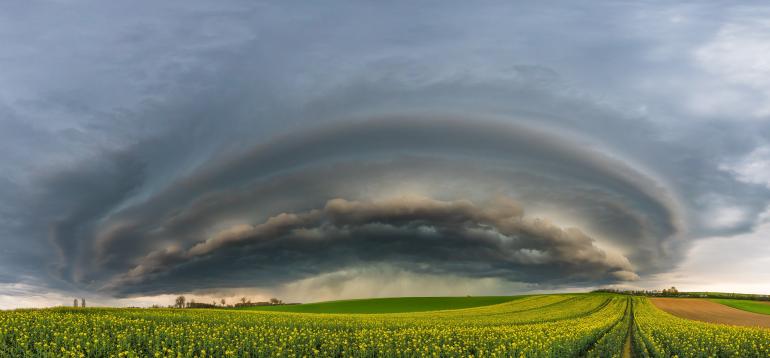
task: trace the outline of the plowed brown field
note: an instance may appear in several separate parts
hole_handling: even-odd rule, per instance
[[[654,305],[663,310],[676,316],[689,319],[707,322],[724,324],[770,328],[770,315],[765,315],[744,311],[706,300],[698,299],[676,298],[650,298]]]

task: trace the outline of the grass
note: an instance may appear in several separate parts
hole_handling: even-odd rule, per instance
[[[707,298],[728,299],[751,300],[756,300],[758,301],[763,299],[766,300],[770,299],[770,296],[766,295],[762,295],[750,293],[719,292],[711,292],[708,291],[704,292],[679,292],[680,295],[685,295],[681,297],[694,297]]]
[[[457,309],[477,307],[504,303],[521,298],[526,296],[479,296],[477,297],[410,297],[363,299],[333,301],[296,305],[264,306],[237,308],[243,310],[253,310],[310,313],[392,313],[415,312]]]
[[[770,304],[766,302],[746,300],[734,299],[712,299],[712,301],[738,309],[751,312],[770,315]]]

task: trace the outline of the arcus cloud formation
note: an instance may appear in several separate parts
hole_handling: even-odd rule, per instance
[[[588,281],[625,281],[638,279],[627,259],[619,255],[610,255],[595,245],[595,241],[577,228],[563,229],[545,220],[524,218],[522,209],[514,202],[503,199],[481,206],[465,200],[446,202],[423,197],[402,197],[373,202],[365,202],[331,199],[323,208],[297,213],[282,213],[254,226],[242,225],[226,229],[189,248],[172,247],[149,253],[133,269],[109,282],[107,289],[122,294],[138,293],[168,293],[167,287],[192,291],[211,276],[227,283],[231,277],[250,276],[258,287],[283,284],[352,266],[386,263],[411,272],[479,277],[496,277],[518,282],[556,283]]]
[[[112,195],[91,191],[100,198],[117,198],[110,210],[103,209],[104,201],[84,212],[96,215],[90,218],[80,214],[52,228],[52,240],[61,247],[60,277],[78,285],[124,294],[151,294],[193,289],[193,283],[207,289],[281,284],[370,262],[414,268],[416,263],[426,273],[442,272],[479,277],[496,277],[519,282],[541,282],[545,284],[593,284],[615,279],[635,279],[638,274],[655,272],[673,264],[678,249],[675,239],[682,229],[676,202],[655,178],[578,141],[532,125],[406,115],[374,119],[331,122],[315,128],[291,132],[228,158],[215,160],[157,191],[138,197],[131,196],[132,187],[113,186]],[[532,217],[544,217],[559,225],[519,219],[515,225],[502,219],[517,216],[513,211],[495,217],[486,207],[450,212],[469,225],[459,227],[429,208],[463,208],[459,203],[489,203],[505,197],[520,203],[507,209],[526,207]],[[489,236],[493,232],[513,237],[520,235],[541,238],[519,246],[481,246],[476,249],[505,252],[511,257],[494,259],[480,254],[475,260],[444,261],[471,251],[474,235]],[[425,214],[404,227],[390,223],[391,216],[383,215],[389,199],[407,196],[425,197],[435,201],[409,202]],[[383,256],[368,257],[384,234],[373,230],[383,220],[397,251],[380,250]],[[276,247],[265,247],[266,252],[232,249],[231,244],[253,241],[236,239],[244,237],[270,241]],[[344,225],[337,228],[333,209],[340,205],[349,209],[340,218]],[[430,248],[417,238],[427,233],[447,239],[434,241]],[[297,231],[320,234],[325,240],[303,241]],[[324,241],[330,246],[313,257],[307,249]],[[259,272],[269,272],[268,278],[255,279]],[[138,178],[142,176],[123,173],[122,178]],[[416,245],[411,255],[407,243]],[[419,231],[419,221],[427,222]],[[360,217],[354,226],[348,222]]]

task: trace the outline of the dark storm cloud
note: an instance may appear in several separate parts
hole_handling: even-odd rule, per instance
[[[503,194],[526,199],[528,204],[541,205],[546,212],[571,210],[584,213],[580,223],[601,235],[604,242],[620,246],[641,272],[655,272],[671,265],[679,248],[670,246],[682,229],[677,207],[672,198],[652,179],[618,161],[566,138],[526,126],[454,119],[411,117],[360,121],[347,121],[282,136],[229,159],[215,161],[135,204],[124,206],[91,222],[86,219],[81,225],[91,230],[82,233],[79,254],[66,257],[61,263],[74,273],[72,279],[80,285],[102,282],[131,269],[149,252],[167,247],[186,248],[206,239],[226,225],[256,223],[278,213],[312,209],[335,197],[351,198],[355,200],[392,196],[409,189],[401,186],[415,185],[418,192],[448,199],[489,199]],[[459,264],[456,274],[466,271]],[[251,284],[247,276],[242,284]],[[233,280],[220,285],[234,285]]]
[[[143,184],[143,166],[131,158],[121,155],[116,155],[108,160],[79,167],[77,173],[59,176],[46,185],[46,189],[53,192],[46,197],[57,197],[58,201],[48,201],[38,204],[46,206],[40,210],[49,211],[53,217],[60,215],[48,224],[50,239],[60,254],[60,263],[76,262],[83,251],[82,245],[87,244],[88,233],[92,230],[90,226],[112,210],[116,204],[126,199]],[[63,277],[71,279],[71,265],[64,264],[57,268]]]
[[[626,258],[621,256],[611,257],[594,245],[594,240],[576,228],[563,229],[544,220],[523,218],[523,209],[512,201],[501,199],[481,207],[467,201],[444,202],[422,197],[403,197],[376,202],[360,202],[335,199],[328,201],[323,208],[297,213],[282,213],[254,226],[242,225],[226,229],[189,248],[172,247],[152,252],[141,259],[136,267],[108,282],[106,289],[119,294],[155,294],[178,290],[196,290],[202,281],[216,276],[216,282],[206,282],[211,285],[241,287],[248,281],[255,286],[273,286],[360,264],[386,263],[422,273],[460,274],[473,277],[496,277],[519,282],[564,282],[633,280],[637,278]]]
[[[0,281],[36,280],[35,285],[95,289],[135,268],[149,253],[174,247],[183,253],[227,228],[243,225],[256,226],[281,213],[307,213],[336,197],[353,202],[375,202],[410,192],[444,202],[469,200],[480,205],[500,196],[512,197],[533,217],[551,218],[559,227],[577,227],[600,246],[623,254],[640,276],[671,270],[697,238],[751,231],[770,199],[767,183],[742,176],[732,166],[767,144],[770,126],[763,112],[770,86],[750,63],[766,32],[747,25],[765,17],[761,3],[736,6],[643,2],[633,5],[568,4],[555,7],[537,2],[471,4],[447,1],[418,7],[406,2],[372,3],[334,1],[319,7],[290,2],[183,2],[152,3],[20,2],[2,6],[0,21],[0,158]],[[226,248],[205,259],[231,268],[203,278],[204,264],[176,265],[167,276],[132,287],[129,282],[119,290],[133,294],[178,290],[172,278],[209,287],[253,285],[250,256],[239,257],[238,250]],[[328,253],[291,277],[337,269],[344,258]],[[500,276],[549,279],[518,264]],[[744,41],[733,51],[703,51],[730,39]],[[446,265],[434,269],[460,274],[465,268]],[[473,275],[496,276],[492,270],[473,269]],[[468,239],[442,226],[447,237]],[[395,227],[407,237],[418,235],[408,228]],[[400,253],[395,261],[414,270]]]

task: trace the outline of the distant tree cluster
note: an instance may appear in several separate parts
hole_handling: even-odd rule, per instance
[[[680,292],[673,285],[672,287],[660,290],[632,290],[607,288],[595,290],[591,292],[601,292],[621,294],[641,296],[660,297],[706,298],[724,298],[741,299],[763,301],[770,301],[770,295],[749,294],[710,292]]]
[[[673,285],[672,287],[660,290],[639,290],[617,289],[607,288],[595,290],[591,292],[601,292],[621,294],[634,295],[641,296],[664,297],[690,297],[693,295],[690,293],[680,293]]]
[[[234,305],[234,307],[241,307],[262,306],[283,305],[287,304],[281,300],[276,298],[272,298],[268,301],[253,302],[245,297],[242,297],[239,302]]]
[[[212,304],[199,302],[195,302],[193,299],[192,301],[188,302],[186,308],[218,308],[219,306]]]
[[[238,302],[233,305],[228,305],[225,299],[223,298],[219,301],[219,305],[215,300],[210,303],[196,302],[192,300],[187,301],[186,296],[178,296],[175,301],[174,305],[168,307],[179,308],[228,308],[239,307],[262,306],[268,306],[292,304],[297,304],[295,303],[285,303],[281,300],[276,298],[272,298],[268,301],[262,302],[253,302],[249,299],[245,297],[241,297],[240,302]],[[154,304],[153,308],[158,308],[160,307]]]
[[[675,296],[679,294],[679,292],[673,285],[671,288],[665,289],[662,290],[662,294],[665,296]]]

